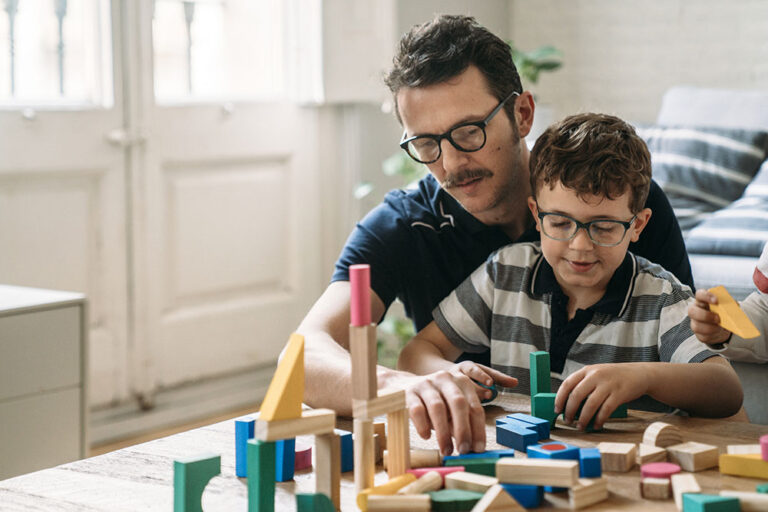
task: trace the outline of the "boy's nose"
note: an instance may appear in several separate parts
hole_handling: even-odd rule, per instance
[[[570,248],[580,250],[590,250],[595,246],[589,235],[586,229],[587,228],[579,227],[576,233],[569,243]]]

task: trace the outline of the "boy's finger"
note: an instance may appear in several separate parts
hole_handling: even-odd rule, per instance
[[[696,300],[709,304],[717,304],[718,302],[716,296],[705,289],[698,289],[695,294]]]

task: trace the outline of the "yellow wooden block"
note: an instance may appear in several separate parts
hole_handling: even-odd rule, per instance
[[[391,479],[387,482],[381,485],[366,489],[360,492],[357,496],[356,502],[361,511],[365,512],[367,510],[368,496],[373,495],[392,495],[396,494],[398,490],[408,485],[417,480],[416,476],[411,473],[406,473]]]
[[[762,479],[768,479],[768,461],[762,460],[761,454],[721,454],[719,458],[719,469],[721,473],[725,474]]]
[[[720,325],[725,329],[745,339],[753,338],[759,336],[759,331],[723,286],[719,286],[709,289],[709,292],[716,296],[718,300],[718,304],[710,304],[710,310],[716,313],[720,316]]]
[[[265,421],[280,420],[300,418],[304,393],[304,336],[294,333],[290,337],[286,351],[278,365],[261,406],[259,413],[259,419]]]

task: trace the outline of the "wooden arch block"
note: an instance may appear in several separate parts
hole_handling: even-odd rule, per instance
[[[198,457],[174,461],[174,512],[202,512],[201,498],[204,490],[211,478],[221,473],[221,455],[206,455]]]

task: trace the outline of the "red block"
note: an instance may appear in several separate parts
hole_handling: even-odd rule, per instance
[[[296,471],[313,467],[312,466],[312,445],[304,445],[296,442],[295,447],[295,463],[294,470]]]
[[[767,434],[760,437],[761,455],[761,456],[764,461],[768,461],[768,434]]]

